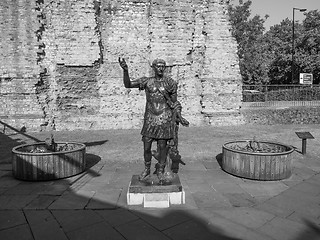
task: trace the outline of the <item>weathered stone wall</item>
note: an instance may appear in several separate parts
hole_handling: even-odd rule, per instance
[[[37,102],[36,86],[38,79],[40,69],[37,63],[38,59],[39,43],[37,39],[36,33],[39,28],[39,24],[37,20],[36,7],[36,1],[31,1],[17,0],[13,1],[9,0],[4,0],[0,2],[0,119],[14,125],[22,127],[28,123],[28,126],[35,128],[39,127],[44,117],[41,107]]]
[[[9,123],[14,124],[15,116],[12,111],[18,110],[25,126],[40,129],[40,123],[44,127],[60,130],[69,129],[137,128],[141,126],[145,102],[144,93],[134,89],[125,89],[122,83],[122,71],[118,63],[118,57],[126,58],[132,78],[152,75],[151,62],[156,58],[164,58],[169,66],[167,73],[177,81],[179,86],[179,99],[182,103],[184,116],[194,125],[211,124],[236,124],[243,121],[239,111],[241,103],[241,81],[236,53],[236,42],[231,36],[226,1],[212,0],[205,1],[201,0],[76,0],[39,0],[29,1],[17,0],[15,1],[1,1],[0,7],[6,21],[1,26],[5,31],[5,36],[1,36],[1,46],[7,50],[0,53],[1,100],[7,104],[10,94],[15,97],[25,93],[32,97],[28,106],[25,100],[22,107],[18,108],[19,101],[13,99],[14,105],[1,108],[0,115],[6,116]],[[33,111],[37,121],[30,122],[26,116]],[[10,41],[10,31],[15,33],[15,41]],[[4,86],[9,95],[3,95]],[[18,93],[16,86],[23,87]],[[8,57],[10,62],[2,64]],[[16,16],[24,13],[24,18]]]

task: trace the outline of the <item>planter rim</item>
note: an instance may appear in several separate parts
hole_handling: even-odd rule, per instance
[[[274,156],[288,154],[293,152],[294,150],[295,149],[291,146],[278,142],[269,141],[263,140],[257,142],[263,143],[279,145],[288,148],[286,149],[290,149],[288,151],[284,151],[279,153],[265,152],[251,152],[234,149],[231,148],[227,146],[226,145],[234,143],[244,142],[253,141],[248,139],[249,140],[235,140],[227,142],[223,144],[223,148],[224,148],[230,151],[239,153],[243,153],[251,155]]]
[[[36,142],[38,143],[25,144],[19,145],[13,148],[12,147],[12,152],[16,154],[29,155],[37,155],[41,156],[48,155],[57,155],[61,154],[70,153],[77,151],[82,150],[86,148],[86,145],[82,143],[76,142],[55,142],[58,144],[75,144],[79,145],[79,148],[74,149],[67,151],[50,152],[38,153],[34,153],[19,151],[18,149],[20,148],[37,145],[42,145],[46,143],[44,142]]]

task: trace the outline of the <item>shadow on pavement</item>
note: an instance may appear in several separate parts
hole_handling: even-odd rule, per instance
[[[86,170],[88,173],[89,174],[96,177],[96,176],[100,176],[100,173],[97,172],[92,170],[91,168],[99,162],[101,161],[101,158],[99,156],[92,154],[88,153],[87,152],[85,156],[86,158]]]
[[[0,133],[0,164],[4,164],[11,163],[11,152],[12,148],[21,144],[26,143],[19,139],[13,140],[9,137],[6,135],[2,133]]]
[[[314,223],[310,221],[305,219],[304,221],[305,225],[307,228],[304,232],[300,233],[299,236],[295,239],[293,240],[316,240],[320,239],[320,227]]]
[[[222,167],[222,159],[223,161],[222,157],[223,159],[223,154],[221,153],[217,155],[216,158],[217,161],[220,167]]]
[[[97,146],[102,145],[107,142],[109,141],[107,140],[101,140],[103,141],[88,142],[83,143],[88,147]]]

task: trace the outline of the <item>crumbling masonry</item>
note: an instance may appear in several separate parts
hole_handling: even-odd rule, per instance
[[[179,84],[179,99],[182,103],[184,116],[190,121],[191,125],[215,125],[238,124],[243,121],[238,109],[241,104],[241,80],[236,52],[237,45],[231,35],[227,12],[227,4],[224,0],[69,0],[1,0],[0,5],[0,102],[0,120],[17,128],[24,127],[28,130],[52,130],[131,128],[141,128],[145,102],[144,92],[125,89],[122,83],[122,71],[118,63],[118,57],[126,58],[132,78],[152,75],[150,64],[154,58],[164,58],[168,64],[168,72]]]

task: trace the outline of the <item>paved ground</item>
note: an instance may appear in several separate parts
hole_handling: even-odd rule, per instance
[[[165,209],[146,209],[126,205],[126,192],[132,175],[140,173],[142,169],[142,144],[138,130],[92,131],[55,132],[56,141],[76,141],[86,143],[88,167],[86,172],[74,177],[54,181],[36,182],[19,181],[12,177],[11,166],[11,148],[22,143],[31,143],[36,139],[43,140],[50,134],[45,132],[23,135],[8,131],[0,134],[0,240],[20,239],[58,240],[63,239],[75,240],[82,239],[129,239],[171,239],[175,240],[198,239],[220,239],[267,240],[272,239],[287,240],[313,240],[320,239],[320,133],[318,125],[253,126],[246,125],[233,127],[180,128],[180,152],[186,165],[181,165],[179,175],[186,194],[186,204]],[[221,147],[224,142],[236,139],[251,139],[255,136],[259,140],[272,140],[294,146],[298,150],[293,153],[293,174],[289,179],[278,181],[255,181],[232,176],[221,170],[218,161],[221,154]],[[296,136],[295,131],[310,131],[316,139],[307,141],[307,155],[301,155],[301,140]]]

